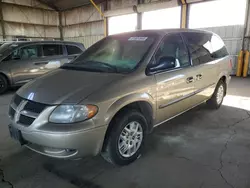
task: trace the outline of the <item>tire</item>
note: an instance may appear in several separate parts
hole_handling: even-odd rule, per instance
[[[115,165],[123,166],[129,164],[133,162],[140,157],[144,144],[146,138],[147,122],[144,116],[139,112],[135,110],[127,109],[117,115],[110,125],[113,128],[109,132],[109,134],[106,139],[106,143],[103,150],[102,155],[105,160]],[[137,128],[137,132],[136,133],[130,130],[130,129]],[[132,132],[128,132],[128,130]]]
[[[212,96],[207,102],[207,106],[208,104],[209,108],[214,109],[218,109],[221,105],[223,102],[224,97],[226,93],[226,85],[224,81],[222,80],[221,79],[218,83]]]
[[[0,75],[0,94],[2,94],[6,92],[8,88],[9,87],[8,82],[5,76],[4,75]]]

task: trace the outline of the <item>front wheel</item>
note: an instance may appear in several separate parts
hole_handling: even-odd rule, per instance
[[[207,102],[208,106],[213,109],[218,109],[221,105],[223,101],[224,97],[226,93],[226,85],[224,81],[220,80],[218,83],[212,96]]]
[[[8,88],[8,82],[6,78],[4,77],[6,76],[0,75],[0,94],[1,94],[5,93]]]
[[[141,154],[141,153],[146,135],[147,122],[144,116],[140,112],[133,110],[128,109],[117,116],[112,123],[112,129],[107,139],[107,143],[102,154],[105,160],[112,163],[116,165],[127,165],[131,163],[137,159]]]

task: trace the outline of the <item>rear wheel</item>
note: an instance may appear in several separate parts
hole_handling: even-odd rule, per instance
[[[220,80],[217,85],[215,90],[212,96],[207,102],[208,106],[213,109],[218,109],[221,105],[223,101],[226,91],[226,85],[224,81]]]
[[[116,165],[127,165],[131,163],[137,159],[141,154],[141,153],[146,135],[147,122],[144,116],[140,112],[133,110],[126,110],[118,115],[112,122],[112,129],[107,139],[106,145],[102,154],[105,160],[112,163]]]
[[[0,94],[3,94],[5,91],[6,93],[6,91],[8,88],[8,82],[5,76],[1,75],[0,76]]]

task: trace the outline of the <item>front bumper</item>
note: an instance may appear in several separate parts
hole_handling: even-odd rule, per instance
[[[56,158],[65,158],[70,159],[79,158],[90,155],[95,155],[99,153],[102,147],[103,142],[107,128],[107,126],[97,126],[92,119],[81,122],[69,124],[57,124],[49,122],[48,120],[51,113],[56,107],[54,106],[48,106],[37,116],[35,118],[32,123],[28,124],[21,124],[17,119],[18,113],[16,112],[18,108],[15,106],[15,115],[10,116],[11,123],[10,132],[13,138],[18,140],[30,149],[44,155]],[[31,114],[26,112],[23,114]]]
[[[11,125],[20,131],[26,147],[36,152],[50,157],[66,159],[75,159],[80,158],[86,156],[93,156],[98,154],[101,150],[105,134],[107,127],[105,126],[97,127],[92,129],[75,131],[76,132],[62,132],[64,133],[56,132],[34,131],[26,131],[18,129],[15,125]]]
[[[78,158],[90,155],[95,155],[99,153],[102,146],[103,141],[106,129],[103,125],[102,127],[96,128],[89,130],[73,133],[64,133],[60,134],[56,133],[34,132],[28,133],[22,132],[23,139],[29,142],[25,146],[32,150],[44,155],[57,158]]]

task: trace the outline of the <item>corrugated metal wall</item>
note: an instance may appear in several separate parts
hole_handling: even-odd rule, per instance
[[[67,11],[63,12],[62,17],[63,28],[63,32],[64,40],[74,41],[84,43],[85,47],[89,47],[90,46],[104,37],[104,31],[103,20],[102,18],[97,11],[92,5],[88,5],[90,6],[86,6]]]
[[[137,5],[137,0],[112,0],[108,1],[108,10],[120,9],[135,6],[133,5]],[[148,4],[156,2],[164,2],[173,1],[177,2],[177,0],[144,0],[144,4]]]
[[[59,25],[59,20],[58,13],[50,8],[34,0],[2,0],[2,9],[6,38],[8,41],[17,36],[21,37],[34,38],[53,38],[58,39],[60,36],[58,25]],[[2,30],[1,32],[1,39],[2,37]]]
[[[137,0],[112,0],[114,1],[110,0],[112,1],[108,1],[108,10],[120,9],[123,8],[130,7],[134,5],[137,5]]]
[[[53,10],[53,9],[44,4],[43,4],[36,0],[2,0],[2,2],[7,3],[13,4],[22,5],[30,7],[35,7],[44,9],[49,10]]]
[[[101,35],[98,35],[96,36],[85,36],[79,37],[65,38],[66,41],[81,42],[79,43],[85,44],[83,45],[87,48],[94,44],[95,43],[100,40],[105,36]]]

